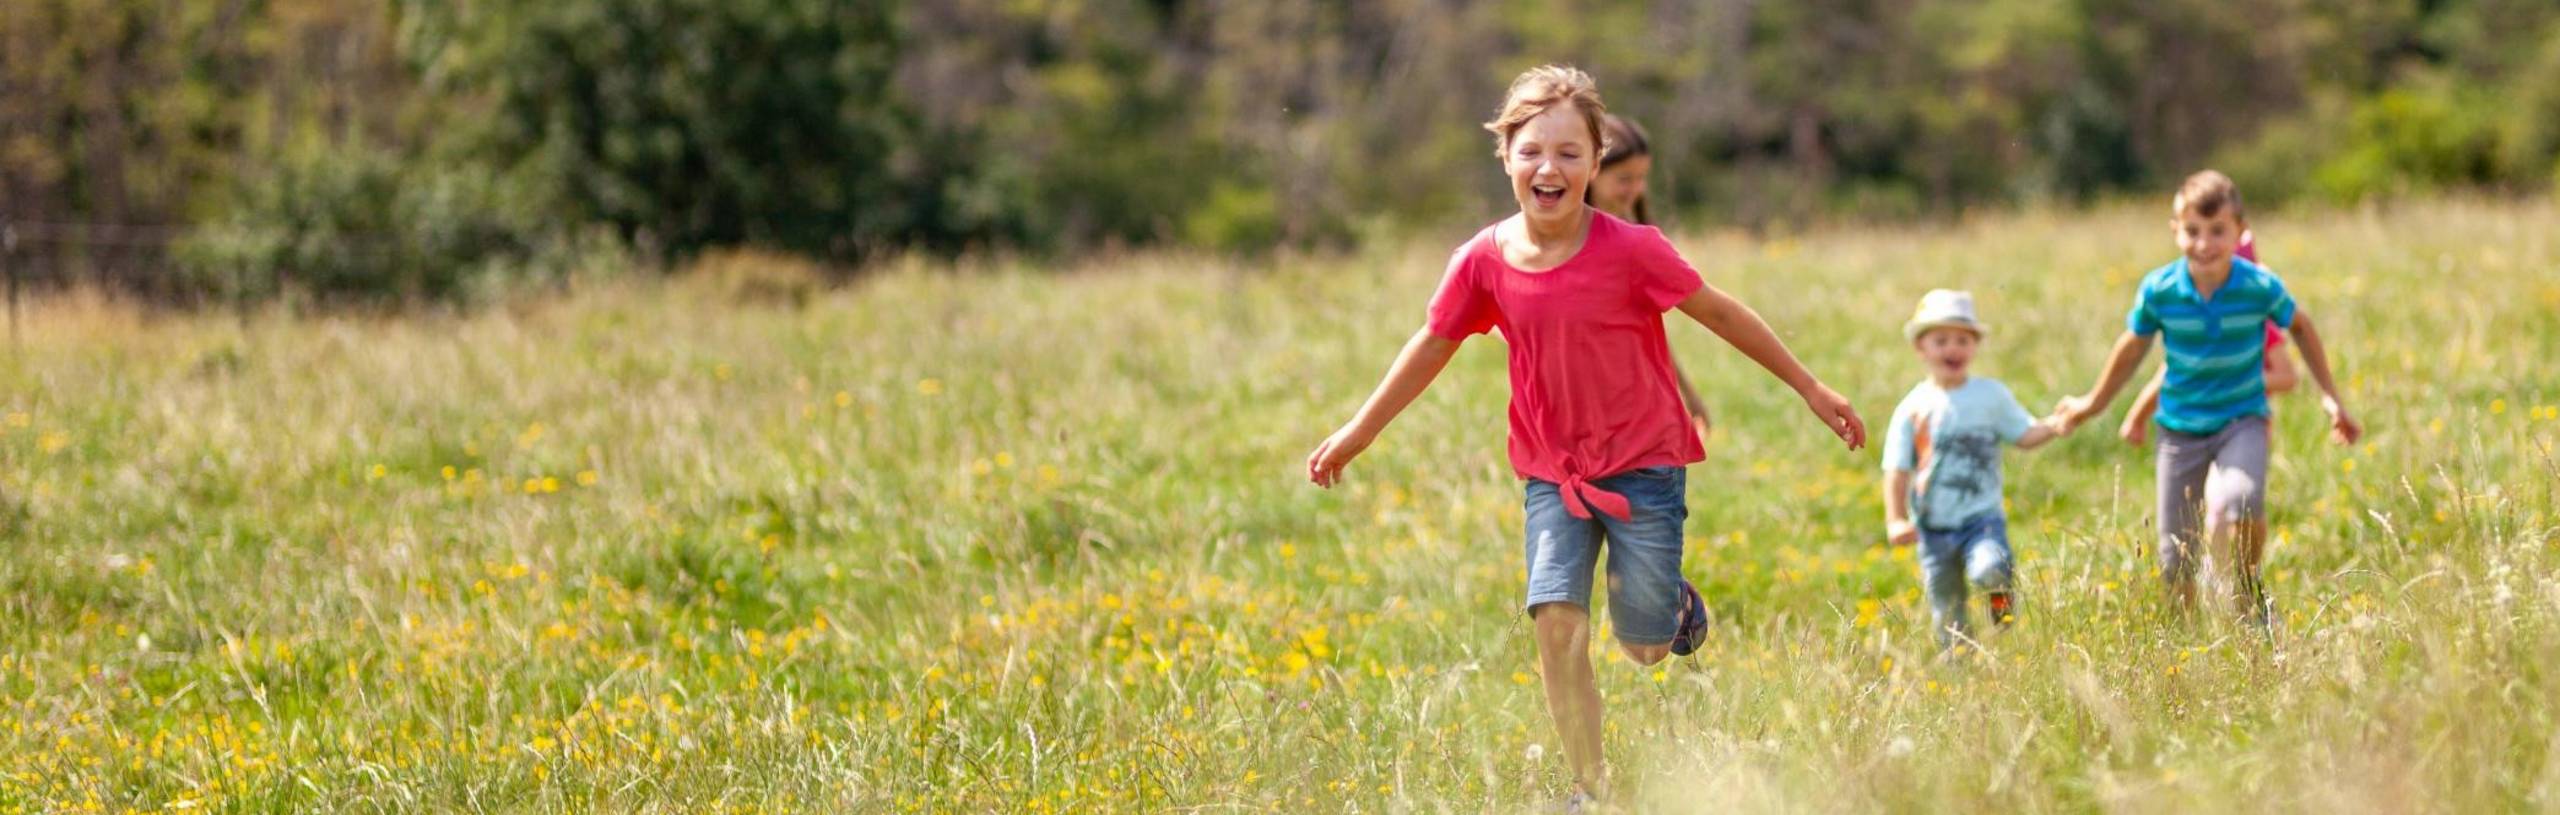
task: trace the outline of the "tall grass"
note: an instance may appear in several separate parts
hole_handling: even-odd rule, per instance
[[[0,388],[0,812],[1522,811],[1564,791],[1522,615],[1519,490],[1503,459],[1503,347],[1478,338],[1331,493],[1303,483],[1303,454],[1350,412],[1420,317],[1453,236],[1267,267],[1151,255],[1055,274],[1026,269],[895,270],[810,297],[725,297],[733,283],[624,284],[472,315],[383,319],[145,315],[83,300],[36,308]],[[1642,670],[1600,647],[1611,759],[1635,811],[2486,811],[2560,808],[2560,464],[2560,244],[2552,205],[2445,201],[2358,212],[2261,218],[2264,252],[2321,323],[2369,442],[2334,448],[2307,398],[2279,405],[2270,568],[2282,623],[2274,638],[2164,614],[2148,551],[2149,459],[2095,424],[2053,448],[2010,456],[2010,509],[2024,588],[2023,620],[1969,660],[1935,660],[1909,552],[1882,547],[1874,452],[1844,453],[1785,390],[1693,324],[1673,324],[1675,350],[1719,414],[1708,460],[1692,469],[1688,563],[1724,624],[1702,656]],[[1942,228],[1819,234],[1772,242],[1692,233],[1680,243],[1712,282],[1741,294],[1876,425],[1920,372],[1897,327],[1925,288],[1971,287],[1997,329],[1980,365],[2037,407],[2087,385],[2143,271],[2171,255],[2161,217],[2147,209],[1988,218]]]

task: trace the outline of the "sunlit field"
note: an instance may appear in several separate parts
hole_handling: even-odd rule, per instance
[[[1415,327],[1458,230],[1344,256],[1255,262],[1150,254],[1050,271],[1000,263],[894,265],[792,303],[742,273],[605,284],[461,315],[158,314],[74,296],[35,303],[0,379],[0,811],[333,812],[1527,812],[1562,796],[1569,781],[1543,706],[1522,598],[1520,489],[1504,458],[1504,346],[1481,336],[1329,493],[1305,483],[1304,455],[1351,413]],[[2491,811],[2560,809],[2560,300],[2560,212],[2547,203],[2436,202],[2336,214],[2259,214],[2261,251],[2320,322],[2367,443],[2333,446],[2308,395],[2278,403],[2269,568],[2280,621],[2273,634],[2167,615],[2151,572],[2150,457],[2114,439],[2113,416],[2048,449],[2009,455],[2010,515],[2023,588],[2022,620],[1967,659],[1937,659],[1910,551],[1883,545],[1875,450],[1844,452],[1784,388],[1693,323],[1671,325],[1676,353],[1718,414],[1707,460],[1691,469],[1687,566],[1722,622],[1702,654],[1644,669],[1595,646],[1625,811]],[[1709,279],[1753,304],[1877,430],[1921,371],[1898,328],[1926,288],[1972,288],[1996,331],[1977,365],[2039,410],[2093,378],[2141,273],[2173,256],[2164,213],[2145,207],[1766,239],[1687,231],[1677,241]]]

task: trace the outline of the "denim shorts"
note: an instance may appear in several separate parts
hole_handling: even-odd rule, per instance
[[[1668,466],[1636,469],[1589,481],[1590,485],[1625,496],[1631,504],[1631,520],[1623,521],[1597,513],[1588,520],[1569,514],[1556,483],[1532,478],[1525,488],[1527,588],[1526,608],[1562,601],[1590,610],[1592,579],[1605,536],[1609,550],[1606,569],[1612,623],[1617,639],[1630,645],[1657,645],[1672,641],[1681,604],[1679,590],[1684,540],[1686,467]]]
[[[1968,599],[1970,591],[1999,592],[2010,590],[2013,572],[2011,548],[2004,514],[1995,511],[1979,516],[1950,529],[1921,528],[1917,558],[1932,613],[1933,627],[1942,648],[1953,643],[1955,634],[1971,634],[1971,622]]]

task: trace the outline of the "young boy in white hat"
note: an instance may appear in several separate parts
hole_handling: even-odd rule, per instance
[[[2060,435],[2056,421],[2035,419],[2001,382],[1967,373],[1989,328],[1978,319],[1970,293],[1943,289],[1928,292],[1903,331],[1924,363],[1928,375],[1910,391],[1895,410],[1883,449],[1885,521],[1889,538],[1896,545],[1918,543],[1917,556],[1940,646],[1948,647],[1970,631],[1969,589],[1981,589],[1995,626],[2011,621],[2011,556],[2002,499],[2001,448],[2004,443],[2030,450]]]

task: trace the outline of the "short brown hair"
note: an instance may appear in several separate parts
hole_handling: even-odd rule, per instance
[[[1496,136],[1496,157],[1501,157],[1510,139],[1523,124],[1560,104],[1572,104],[1585,122],[1591,134],[1594,150],[1606,152],[1609,141],[1604,133],[1603,120],[1606,110],[1593,79],[1582,70],[1570,66],[1549,64],[1533,68],[1515,78],[1496,117],[1483,125]]]
[[[2173,199],[2173,216],[2191,212],[2205,218],[2213,218],[2228,206],[2235,221],[2245,221],[2245,212],[2235,184],[2228,176],[2215,170],[2207,169],[2188,176],[2182,183]]]

